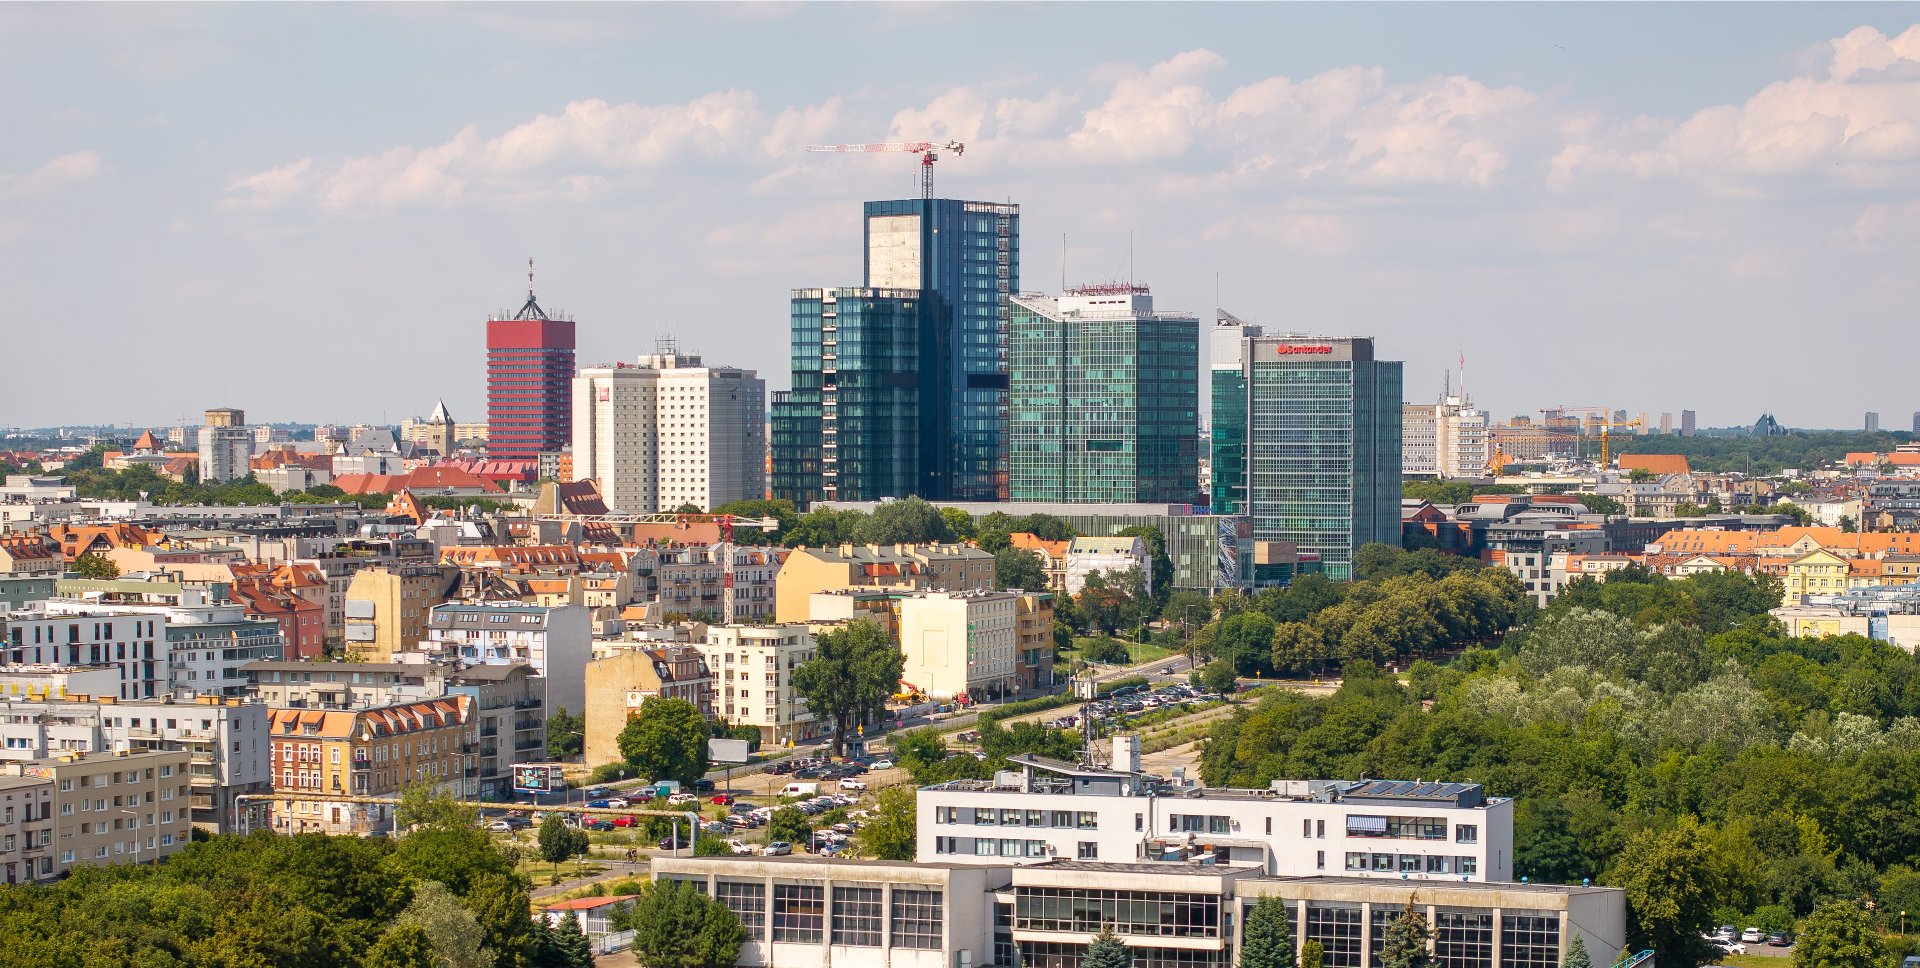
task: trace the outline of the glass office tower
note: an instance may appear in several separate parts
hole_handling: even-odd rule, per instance
[[[1010,318],[1010,500],[1017,501],[1084,503],[1198,503],[1198,319],[1190,315],[1153,312],[1152,297],[1145,286],[1116,285],[1073,289],[1061,296],[1029,295],[1013,297]]]
[[[1008,493],[1006,441],[1007,425],[1009,295],[1019,291],[1019,208],[1013,204],[920,198],[865,203],[865,285],[876,290],[902,289],[919,290],[917,338],[920,386],[925,389],[916,412],[916,486],[908,492],[933,500],[1006,500]]]
[[[1241,360],[1247,395],[1247,501],[1255,541],[1283,540],[1296,543],[1299,552],[1319,554],[1326,575],[1337,580],[1352,578],[1354,551],[1367,542],[1400,543],[1402,363],[1374,360],[1371,338],[1254,337],[1241,341]]]
[[[1244,513],[1246,502],[1246,383],[1241,366],[1241,344],[1246,337],[1263,335],[1262,326],[1247,323],[1224,310],[1217,310],[1215,324],[1209,335],[1211,510],[1216,514]]]
[[[803,508],[814,500],[857,501],[916,495],[922,390],[919,355],[920,294],[913,290],[853,288],[794,289],[791,296],[792,390],[774,395],[771,418],[774,497],[790,499]]]

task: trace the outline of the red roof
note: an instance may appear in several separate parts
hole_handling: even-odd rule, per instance
[[[1685,455],[1649,454],[1620,454],[1617,463],[1618,468],[1623,471],[1642,470],[1659,475],[1690,474],[1690,467]]]

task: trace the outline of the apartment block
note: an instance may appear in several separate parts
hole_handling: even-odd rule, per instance
[[[11,885],[49,881],[55,878],[54,841],[54,782],[48,779],[22,776],[0,776],[0,883]]]
[[[167,692],[178,700],[190,700],[200,695],[239,697],[247,692],[248,681],[239,668],[252,661],[283,658],[286,644],[278,622],[248,617],[246,606],[229,600],[225,583],[200,586],[138,578],[61,581],[62,596],[47,600],[43,606],[49,614],[89,614],[103,605],[129,617],[150,616],[164,622]]]
[[[805,626],[784,624],[769,626],[715,626],[707,629],[705,640],[694,643],[715,679],[713,704],[715,715],[731,724],[755,726],[761,731],[761,747],[770,749],[823,737],[826,725],[817,720],[792,687],[792,672],[815,655],[816,642]]]
[[[703,365],[700,357],[679,353],[670,341],[663,341],[655,353],[640,357],[638,364],[583,369],[573,381],[573,456],[575,475],[596,481],[610,509],[636,515],[692,503],[703,509],[737,500],[759,498],[766,493],[766,383],[752,371]]]
[[[66,669],[112,666],[120,673],[117,694],[120,699],[156,698],[167,693],[169,655],[164,617],[103,610],[73,610],[55,613],[40,611],[17,611],[5,616],[6,664]]]
[[[246,477],[250,472],[250,460],[254,443],[252,431],[246,425],[245,414],[243,410],[223,408],[205,411],[205,422],[198,432],[199,480],[204,483],[226,482]]]
[[[1010,592],[978,591],[956,592],[934,591],[902,596],[898,603],[900,647],[905,660],[900,678],[928,696],[944,699],[961,697],[974,702],[1002,699],[1018,691],[1018,620],[1020,595]]]
[[[816,592],[847,588],[929,589],[955,591],[992,589],[993,555],[970,546],[954,544],[842,545],[835,548],[793,548],[780,569],[775,584],[775,620],[782,622],[806,621],[810,613],[809,597]]]
[[[382,833],[392,829],[392,805],[349,802],[342,797],[396,797],[408,785],[425,781],[448,793],[469,794],[477,777],[477,731],[472,722],[472,700],[465,696],[430,699],[351,711],[316,709],[274,709],[270,714],[274,792],[298,798],[273,802],[273,824],[279,832],[359,835]]]
[[[11,775],[51,780],[54,785],[54,874],[62,876],[77,866],[156,862],[182,849],[190,840],[188,754],[183,751],[73,753],[4,765]]]
[[[375,566],[355,571],[345,597],[344,636],[346,650],[356,657],[377,660],[389,658],[400,652],[413,650],[427,637],[431,610],[446,600],[458,581],[458,571],[441,565],[408,564]]]
[[[648,647],[641,643],[621,643],[612,653],[588,663],[585,673],[585,756],[587,764],[596,765],[621,760],[617,739],[628,721],[646,702],[660,697],[687,701],[709,718],[714,717],[715,677],[700,649],[685,644]]]
[[[434,607],[430,618],[431,640],[424,651],[457,659],[467,665],[525,665],[543,679],[549,708],[583,709],[585,702],[584,670],[592,655],[592,626],[588,610],[581,606],[542,607],[513,601],[453,602]]]

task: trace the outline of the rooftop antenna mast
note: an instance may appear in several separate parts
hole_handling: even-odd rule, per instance
[[[534,260],[529,257],[528,264],[528,275],[529,299],[534,299]]]

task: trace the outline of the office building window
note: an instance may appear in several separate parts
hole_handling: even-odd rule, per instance
[[[835,885],[833,892],[832,943],[838,945],[878,947],[881,941],[882,909],[882,889],[876,886]]]
[[[1560,968],[1560,917],[1554,912],[1504,911],[1501,916],[1501,959],[1503,968]]]
[[[1305,939],[1319,941],[1323,948],[1325,968],[1358,968],[1361,963],[1362,933],[1361,909],[1357,906],[1310,904],[1307,910]]]
[[[1094,933],[1109,925],[1118,935],[1215,938],[1221,937],[1220,897],[1216,895],[1168,892],[1037,887],[1020,889],[1016,897],[1015,928],[1021,930],[1078,932]]]
[[[1477,825],[1459,824],[1455,826],[1456,836],[1456,842],[1469,844],[1477,843]]]
[[[1491,912],[1479,911],[1463,911],[1440,909],[1435,916],[1434,951],[1436,968],[1489,968],[1492,963],[1494,939],[1494,920]]]
[[[773,938],[774,942],[818,943],[822,940],[824,917],[824,887],[817,884],[779,884],[774,886],[773,905]]]
[[[937,950],[943,946],[943,892],[939,890],[896,889],[891,897],[891,943],[893,947],[926,950]]]
[[[1077,848],[1077,859],[1082,860],[1098,860],[1098,847],[1097,842],[1089,842],[1083,841],[1078,843]]]
[[[1455,872],[1462,875],[1477,875],[1477,858],[1472,856],[1460,856],[1455,859]]]

